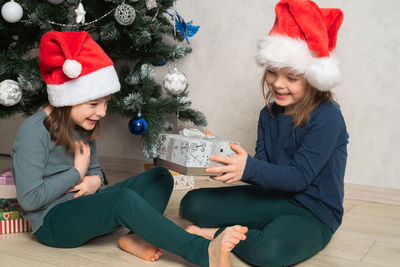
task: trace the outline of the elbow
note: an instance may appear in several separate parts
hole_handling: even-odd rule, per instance
[[[21,196],[23,197],[18,197],[18,201],[21,207],[24,211],[34,211],[40,209],[43,205],[37,201],[32,201],[32,199],[35,199],[29,196],[25,195]]]
[[[294,191],[297,192],[305,191],[309,188],[310,184],[308,183],[306,179],[301,179],[301,181],[296,185],[298,186],[296,186]]]
[[[296,167],[298,166],[293,166],[292,179],[290,180],[294,181],[292,190],[295,192],[299,192],[307,190],[310,186],[312,182],[314,176],[313,172]]]
[[[296,192],[306,191],[310,186],[310,181],[311,180],[307,179],[306,175],[301,174],[299,173],[296,178],[297,182],[294,185],[291,191]]]

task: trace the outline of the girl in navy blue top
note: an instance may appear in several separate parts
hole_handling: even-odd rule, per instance
[[[341,223],[343,214],[344,176],[346,167],[348,135],[343,117],[331,90],[341,78],[336,59],[330,54],[335,47],[337,34],[343,18],[342,10],[319,8],[314,2],[298,0],[281,0],[276,7],[276,21],[268,36],[259,42],[257,61],[265,70],[262,80],[262,87],[267,106],[261,110],[258,125],[258,134],[255,157],[251,157],[240,145],[230,145],[237,153],[234,157],[212,156],[212,160],[224,163],[224,166],[207,168],[206,172],[217,172],[223,174],[212,179],[229,184],[240,180],[251,185],[214,188],[204,188],[190,191],[181,202],[181,215],[195,223],[187,228],[189,232],[203,236],[211,240],[228,226],[238,224],[248,226],[247,238],[234,248],[233,252],[245,261],[255,266],[286,266],[295,264],[314,255],[326,246]]]

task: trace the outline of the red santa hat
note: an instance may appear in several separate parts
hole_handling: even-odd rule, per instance
[[[287,67],[299,74],[304,74],[305,77],[312,86],[322,91],[330,90],[341,80],[341,76],[338,66],[338,62],[333,54],[333,50],[335,49],[338,31],[343,21],[343,12],[339,9],[323,8],[319,8],[314,2],[306,0],[281,0],[276,6],[275,10],[276,14],[276,19],[273,27],[268,36],[259,42],[258,46],[257,61],[259,65],[268,67],[279,68],[283,68]]]
[[[50,104],[56,107],[77,105],[85,102],[103,97],[119,91],[120,85],[112,60],[108,57],[99,45],[92,39],[88,33],[84,31],[78,32],[64,32],[50,31],[42,37],[39,50],[40,70],[43,79],[47,84],[47,91]]]

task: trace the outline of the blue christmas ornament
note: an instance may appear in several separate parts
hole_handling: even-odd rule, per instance
[[[153,59],[151,62],[153,66],[162,66],[166,64],[167,63],[167,59],[165,58],[163,59]]]
[[[143,117],[142,119],[140,112],[137,117],[131,119],[128,124],[130,132],[133,134],[138,135],[142,135],[146,132],[148,128],[148,124],[146,120]]]
[[[175,15],[171,14],[172,13],[167,12],[175,22],[175,27],[184,37],[188,44],[190,44],[188,37],[192,37],[196,34],[200,27],[200,26],[193,25],[192,21],[188,22],[185,22],[185,21],[179,14],[175,9]]]

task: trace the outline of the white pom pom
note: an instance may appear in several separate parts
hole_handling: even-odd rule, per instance
[[[70,78],[76,78],[80,75],[82,70],[82,66],[78,61],[74,60],[67,59],[64,63],[63,66],[63,70],[64,74]]]

